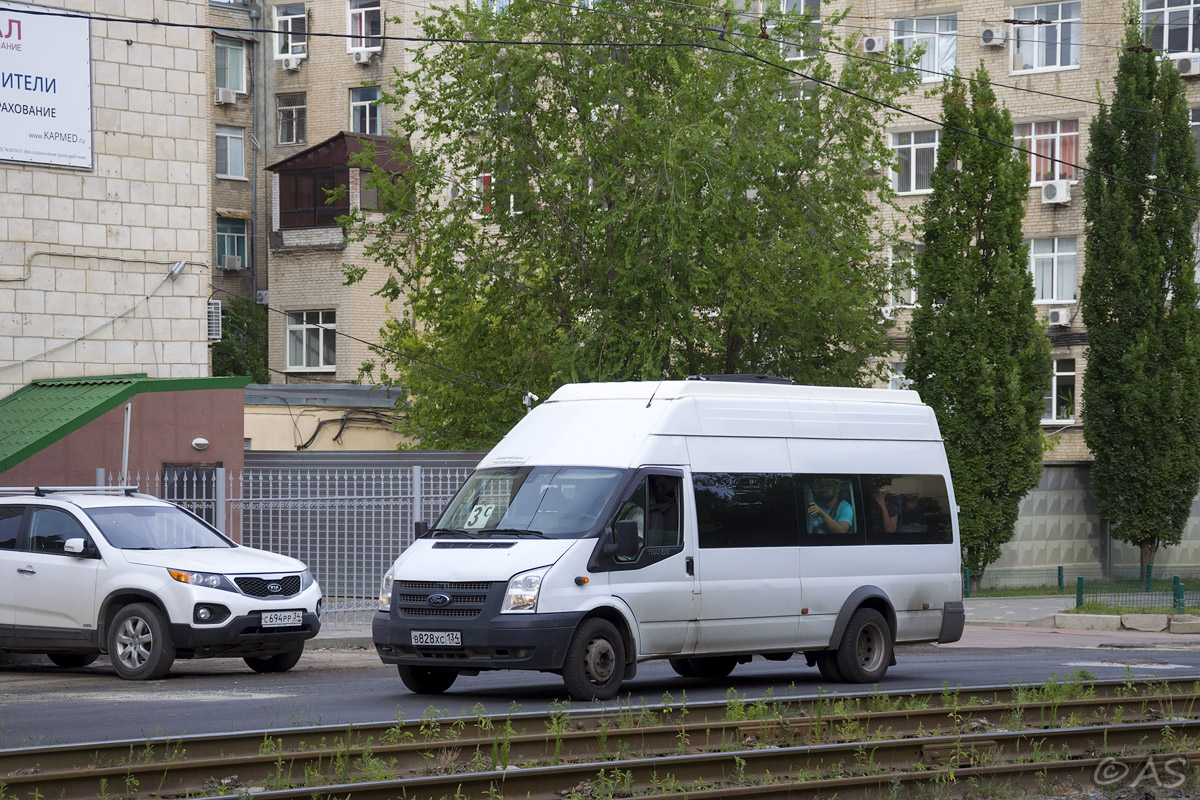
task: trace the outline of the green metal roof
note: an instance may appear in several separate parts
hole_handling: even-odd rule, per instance
[[[0,473],[5,471],[140,393],[172,391],[228,389],[242,389],[252,380],[246,377],[151,379],[144,374],[138,374],[38,380],[0,400]]]

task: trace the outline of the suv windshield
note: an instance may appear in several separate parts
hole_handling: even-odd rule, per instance
[[[197,519],[179,508],[163,506],[94,507],[85,511],[111,545],[120,549],[160,550],[202,548],[231,548],[233,544]]]
[[[575,467],[524,467],[480,470],[475,472],[461,488],[430,534],[440,536],[457,534],[469,536],[536,536],[576,538],[584,535],[594,528],[601,512],[614,493],[622,476],[622,470],[607,468]]]

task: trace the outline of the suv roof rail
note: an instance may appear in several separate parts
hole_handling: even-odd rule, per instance
[[[24,487],[0,487],[0,496],[25,495],[31,494],[40,497],[55,493],[67,493],[113,495],[133,496],[137,491],[139,487],[135,485],[124,485],[122,486],[46,486]]]

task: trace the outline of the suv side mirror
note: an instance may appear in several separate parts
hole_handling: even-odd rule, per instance
[[[615,526],[613,553],[620,559],[629,560],[636,556],[639,550],[638,531],[638,523],[633,520],[623,520],[617,522]]]
[[[71,538],[64,541],[64,552],[73,555],[81,557],[92,557],[98,554],[98,551],[83,538]]]

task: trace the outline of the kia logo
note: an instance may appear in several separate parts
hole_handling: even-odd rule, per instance
[[[431,594],[427,598],[427,602],[430,606],[437,607],[443,607],[447,605],[451,602],[451,597],[445,594]]]
[[[267,585],[267,590],[271,593],[279,593],[282,591],[282,587],[280,583],[276,582],[272,582]]]

